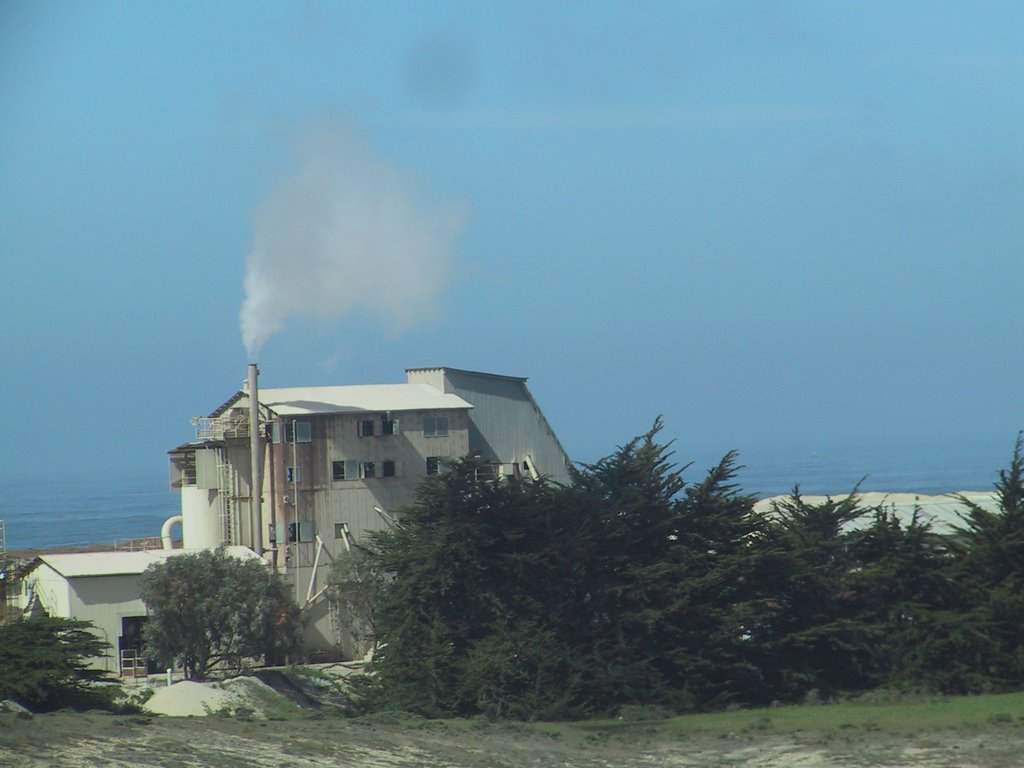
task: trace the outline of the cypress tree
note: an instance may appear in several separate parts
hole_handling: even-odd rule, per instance
[[[872,511],[861,506],[856,490],[843,499],[829,498],[818,504],[806,503],[797,486],[789,497],[774,505],[766,539],[772,605],[755,640],[763,653],[762,668],[774,678],[771,688],[779,699],[794,700],[814,690],[827,697],[838,691],[867,687],[876,666],[874,655],[880,635],[880,628],[864,621],[850,580],[861,565],[857,559],[851,525]]]
[[[480,478],[480,463],[469,459],[453,462],[444,473],[421,484],[414,503],[402,513],[402,528],[377,535],[373,540],[381,566],[394,576],[375,618],[380,646],[374,662],[380,683],[370,695],[371,706],[404,709],[431,716],[486,714],[518,717],[568,689],[566,665],[549,659],[566,657],[553,627],[573,590],[562,582],[568,563],[554,552],[565,538],[559,527],[557,489],[544,481],[509,482]],[[533,703],[528,708],[517,702],[529,693]]]
[[[1009,467],[999,471],[999,480],[995,486],[997,511],[989,511],[966,497],[958,497],[967,509],[956,532],[957,558],[955,576],[964,589],[964,621],[970,621],[973,629],[967,636],[962,653],[973,663],[974,675],[963,683],[968,689],[1017,689],[1024,685],[1024,444],[1019,433]]]
[[[904,525],[891,510],[875,509],[872,523],[855,537],[854,545],[860,568],[851,576],[851,588],[856,592],[863,621],[874,626],[880,635],[874,654],[877,665],[870,682],[874,685],[935,691],[965,693],[977,688],[975,659],[980,649],[991,649],[991,641],[980,629],[980,615],[968,598],[968,593],[956,575],[954,554],[948,537],[935,533],[918,508]]]

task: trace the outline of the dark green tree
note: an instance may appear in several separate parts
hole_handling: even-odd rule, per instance
[[[968,636],[972,641],[960,650],[973,666],[976,675],[964,685],[971,689],[1018,689],[1024,685],[1024,444],[1019,433],[1009,467],[1000,471],[995,490],[997,510],[990,511],[968,498],[959,497],[966,509],[955,537],[957,560],[954,576],[965,589],[964,608],[972,620],[974,632]]]
[[[107,645],[95,632],[95,628],[90,622],[62,618],[38,617],[0,625],[0,699],[13,699],[30,709],[47,710],[79,705],[85,701],[91,685],[107,679],[107,672],[88,666],[91,658],[106,656]]]
[[[581,564],[579,591],[585,595],[585,611],[573,631],[588,672],[582,682],[582,696],[596,713],[609,713],[624,704],[666,704],[670,686],[657,662],[667,648],[656,640],[666,600],[666,586],[674,581],[675,571],[668,555],[677,547],[680,524],[679,495],[685,486],[681,470],[672,464],[670,449],[656,440],[662,427],[659,419],[647,433],[635,438],[596,463],[581,466],[575,476],[572,489],[574,509],[587,526],[588,549]]]
[[[662,427],[659,419],[649,432],[624,445],[606,459],[582,468],[573,487],[597,521],[590,571],[585,575],[591,613],[589,624],[590,702],[605,713],[625,704],[665,706],[682,712],[751,699],[763,687],[758,669],[750,663],[747,644],[762,608],[757,576],[762,555],[757,543],[764,521],[753,512],[754,499],[741,493],[733,480],[737,470],[735,453],[728,453],[700,482],[689,486],[672,460],[671,446],[657,441]]]
[[[949,537],[935,532],[917,509],[905,524],[883,506],[875,510],[872,523],[855,534],[852,544],[859,567],[850,575],[849,582],[862,622],[875,627],[878,638],[873,654],[877,667],[869,682],[874,685],[963,694],[986,687],[977,673],[978,659],[990,656],[995,646],[983,629],[984,612],[970,599],[970,586],[958,579],[955,550]]]
[[[479,463],[468,459],[452,463],[445,473],[427,479],[418,489],[415,503],[402,512],[402,528],[376,535],[374,543],[381,567],[394,577],[374,617],[380,645],[374,661],[380,683],[374,695],[374,706],[406,709],[434,716],[507,712],[504,683],[515,666],[516,684],[549,691],[555,683],[543,677],[550,671],[546,664],[522,664],[522,657],[531,655],[525,639],[541,637],[558,615],[549,615],[544,600],[559,586],[552,574],[560,559],[548,560],[542,555],[563,538],[550,528],[558,490],[545,482],[508,482],[482,478]]]
[[[791,495],[773,506],[765,543],[768,568],[765,583],[770,599],[770,609],[752,640],[762,656],[761,667],[772,674],[771,688],[778,699],[794,700],[814,689],[825,695],[867,687],[877,667],[875,656],[880,633],[876,626],[863,620],[857,594],[850,581],[861,565],[855,547],[857,534],[853,526],[874,510],[863,506],[855,489],[849,496],[811,504],[795,489]]]
[[[674,544],[668,561],[676,567],[665,587],[669,600],[659,623],[662,632],[656,637],[657,644],[667,649],[664,664],[669,664],[669,680],[675,692],[672,707],[683,710],[718,708],[731,703],[763,703],[770,698],[765,677],[752,646],[752,639],[770,608],[770,595],[764,594],[765,576],[769,567],[763,544],[767,521],[754,511],[755,498],[742,493],[734,480],[737,470],[735,452],[730,452],[697,483],[688,486],[680,502],[678,528],[672,538]]]
[[[218,550],[177,555],[149,567],[142,577],[142,596],[151,613],[143,632],[148,656],[166,665],[180,660],[188,679],[204,680],[216,664],[236,671],[257,660],[284,658],[298,646],[300,627],[299,610],[285,582],[257,559],[242,560]]]

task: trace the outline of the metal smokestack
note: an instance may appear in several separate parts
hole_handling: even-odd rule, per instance
[[[249,417],[251,482],[250,496],[255,532],[255,552],[262,556],[264,551],[263,544],[262,498],[262,459],[261,452],[258,389],[258,369],[256,363],[249,363],[248,369]]]

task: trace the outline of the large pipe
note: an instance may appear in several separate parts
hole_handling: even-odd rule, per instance
[[[165,550],[173,549],[172,530],[175,525],[183,525],[183,515],[176,515],[168,518],[163,524],[161,530],[161,536],[162,548]]]
[[[250,496],[251,500],[252,518],[255,529],[255,550],[257,554],[262,556],[264,551],[263,544],[262,499],[262,458],[261,454],[258,388],[258,369],[256,363],[249,363],[248,369],[249,419],[250,447],[251,481]]]

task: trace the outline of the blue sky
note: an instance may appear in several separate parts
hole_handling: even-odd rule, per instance
[[[0,289],[7,435],[0,457],[8,471],[29,471],[42,461],[92,471],[165,465],[165,451],[192,436],[189,419],[222,403],[242,382],[248,357],[239,326],[249,268],[292,288],[259,352],[263,386],[395,382],[407,367],[443,365],[524,376],[573,458],[594,460],[648,427],[660,413],[682,460],[787,447],[918,440],[938,445],[990,439],[1009,449],[1023,422],[1020,397],[1024,223],[1024,6],[1016,2],[309,3],[15,2],[0,4]]]

